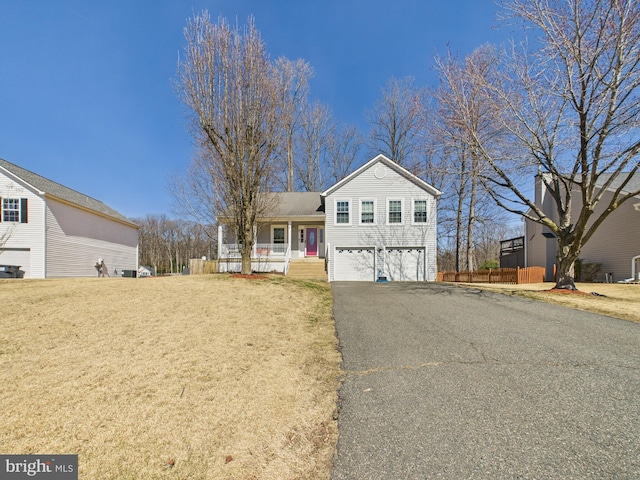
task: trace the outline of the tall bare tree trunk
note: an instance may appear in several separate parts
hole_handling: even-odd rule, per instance
[[[189,170],[196,197],[213,204],[209,210],[218,212],[238,234],[242,260],[242,273],[251,274],[251,254],[255,238],[254,228],[258,218],[271,208],[269,192],[280,172],[276,166],[276,152],[283,149],[283,126],[280,120],[284,109],[283,84],[278,66],[271,63],[252,17],[245,29],[233,28],[223,18],[215,25],[211,23],[208,13],[204,12],[189,21],[185,30],[186,41],[185,58],[179,62],[177,88],[182,100],[190,109],[192,128],[200,147],[200,155]],[[295,125],[291,119],[288,126]]]
[[[467,239],[466,252],[467,270],[472,272],[475,268],[474,249],[474,230],[476,218],[476,205],[477,189],[478,175],[477,171],[478,167],[478,158],[473,152],[471,156],[472,156],[470,176],[471,188],[469,202],[469,210],[467,222]]]
[[[465,190],[464,185],[464,175],[460,175],[461,182],[459,190],[456,215],[456,236],[455,259],[455,267],[457,272],[462,271],[461,256],[463,245],[463,221],[464,199]]]

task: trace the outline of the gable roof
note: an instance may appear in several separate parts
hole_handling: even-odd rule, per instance
[[[97,214],[110,218],[133,227],[138,228],[137,226],[124,216],[102,202],[32,172],[0,158],[0,172],[4,171],[24,182],[40,194]]]
[[[372,166],[377,163],[382,163],[389,168],[424,190],[437,197],[438,197],[443,193],[411,173],[400,165],[381,154],[380,154],[371,160],[325,191],[321,194],[323,198],[331,194]]]
[[[315,217],[320,218],[324,217],[324,206],[321,200],[321,192],[273,192],[269,195],[274,195],[277,199],[272,211],[262,217],[275,218]]]
[[[623,190],[625,192],[633,192],[640,191],[640,171],[636,171],[633,175],[629,181],[625,186]],[[622,183],[628,174],[627,172],[622,172],[613,180],[611,185],[609,186],[608,190],[616,190]],[[611,174],[606,174],[601,174],[595,184],[600,187],[611,177]],[[635,195],[636,197],[640,197],[640,195]]]

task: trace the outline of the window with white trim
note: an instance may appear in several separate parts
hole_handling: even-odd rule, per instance
[[[6,222],[27,223],[27,198],[2,198],[0,221]]]
[[[360,207],[360,224],[375,224],[375,200],[361,200]]]
[[[350,200],[336,200],[335,207],[336,205],[336,212],[335,223],[338,225],[348,225],[351,223],[350,212]]]
[[[413,223],[417,224],[422,223],[427,223],[428,219],[427,211],[428,205],[426,199],[414,199],[413,204]]]
[[[276,244],[284,244],[285,242],[285,227],[274,227],[273,230],[273,243]]]
[[[387,222],[390,224],[403,224],[403,203],[402,199],[389,199],[387,203],[388,207],[387,212]]]

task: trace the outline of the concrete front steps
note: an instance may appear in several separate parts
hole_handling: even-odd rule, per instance
[[[291,259],[287,276],[296,279],[300,279],[327,280],[327,275],[325,271],[325,263],[324,259],[318,259],[320,258],[303,258]]]

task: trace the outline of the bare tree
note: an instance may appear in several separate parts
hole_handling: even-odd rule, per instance
[[[569,2],[541,0],[507,0],[504,5],[511,20],[520,21],[538,35],[534,43],[540,48],[531,53],[524,47],[511,47],[498,75],[491,77],[479,74],[472,79],[498,122],[491,136],[478,127],[466,113],[467,102],[459,96],[460,125],[471,138],[479,155],[491,168],[491,174],[482,177],[484,186],[498,204],[507,210],[547,227],[557,238],[557,288],[574,289],[574,264],[583,246],[611,213],[640,191],[632,189],[630,181],[638,170],[640,146],[640,4],[634,0],[577,0]],[[553,215],[543,211],[528,194],[531,182],[523,183],[523,174],[532,177],[537,172],[554,205]],[[613,192],[610,197],[603,196],[607,190]],[[606,203],[596,211],[601,201]]]
[[[212,248],[213,242],[198,223],[179,219],[171,219],[164,215],[149,215],[134,221],[139,227],[139,254],[140,264],[154,267],[157,273],[180,273],[191,258],[212,257],[213,252]]]
[[[216,170],[211,168],[210,161],[206,154],[206,147],[202,146],[196,150],[193,160],[183,175],[175,175],[170,179],[168,188],[173,201],[173,209],[178,214],[194,220],[201,226],[211,240],[217,237],[218,205],[215,188],[216,180],[215,176]]]
[[[223,18],[213,25],[206,11],[189,19],[184,31],[186,40],[185,55],[179,60],[176,88],[181,99],[188,108],[194,137],[201,149],[199,157],[206,174],[212,181],[211,196],[215,202],[215,209],[236,232],[242,259],[242,273],[251,273],[251,253],[255,240],[256,218],[270,206],[263,203],[274,197],[259,194],[270,190],[275,178],[274,155],[281,141],[278,114],[280,105],[279,83],[274,66],[269,59],[259,33],[252,17],[245,28],[231,27]]]
[[[295,178],[294,173],[295,167],[294,144],[294,138],[298,129],[306,123],[302,118],[307,101],[309,90],[308,83],[313,74],[311,66],[302,59],[292,61],[284,57],[276,59],[276,71],[280,96],[279,124],[283,127],[284,145],[284,156],[286,160],[286,190],[292,192],[295,188]]]
[[[323,168],[326,161],[329,144],[334,134],[334,124],[330,108],[317,101],[306,108],[303,114],[301,127],[296,139],[297,160],[294,165],[297,181],[303,191],[320,191],[323,186]]]
[[[483,200],[479,187],[485,165],[476,146],[475,137],[470,134],[466,125],[470,125],[479,137],[490,137],[496,129],[492,111],[481,90],[473,79],[478,77],[491,79],[498,64],[498,57],[495,48],[488,46],[477,49],[461,63],[450,53],[445,59],[437,58],[436,63],[440,79],[440,88],[434,93],[439,109],[440,120],[432,125],[438,130],[437,136],[444,145],[449,154],[448,175],[457,204],[456,209],[456,271],[462,269],[462,253],[464,249],[465,267],[469,271],[475,269],[474,252],[474,231],[479,220],[477,213],[478,203]],[[467,124],[460,124],[461,117]]]
[[[4,225],[0,225],[0,255],[4,251],[4,247],[8,242],[15,228],[15,224],[10,222],[9,226]],[[1,215],[1,210],[0,213]],[[5,223],[7,222],[2,222]]]
[[[328,183],[333,184],[337,183],[351,173],[354,165],[357,160],[364,143],[362,135],[355,126],[334,125],[333,133],[328,146],[328,154],[329,164],[327,165],[328,175]]]
[[[415,148],[422,103],[421,93],[413,87],[413,78],[406,77],[402,79],[391,78],[382,90],[382,97],[375,105],[373,110],[368,113],[368,119],[371,126],[371,148],[376,153],[381,153],[397,163],[406,167],[412,163]]]

